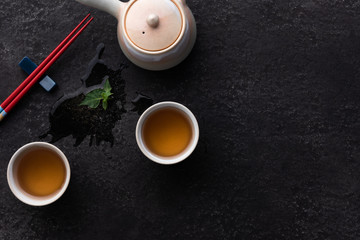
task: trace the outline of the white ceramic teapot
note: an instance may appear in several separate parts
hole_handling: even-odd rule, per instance
[[[128,2],[123,2],[116,0],[75,0],[81,3],[107,12],[114,16],[118,19],[118,27],[117,34],[120,46],[127,58],[140,67],[150,70],[162,70],[170,68],[178,64],[187,57],[193,47],[196,37],[196,25],[195,20],[191,11],[186,4],[186,0],[131,0]]]

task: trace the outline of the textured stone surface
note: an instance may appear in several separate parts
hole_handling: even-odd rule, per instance
[[[104,13],[91,10],[96,20],[47,73],[60,85],[52,94],[45,93],[39,86],[34,87],[1,124],[0,153],[0,239],[335,239],[360,239],[360,80],[360,5],[358,1],[318,0],[222,0],[187,0],[197,20],[198,38],[192,54],[176,68],[162,72],[149,72],[132,65],[121,52],[116,39],[116,19]],[[68,136],[55,143],[68,156],[72,171],[71,182],[64,196],[52,205],[39,208],[27,206],[16,199],[7,187],[6,172],[7,164],[12,154],[23,144],[39,140],[39,136],[49,128],[48,115],[53,104],[64,94],[74,91],[82,85],[80,80],[100,41],[105,43],[104,61],[116,70],[122,63],[129,66],[122,72],[126,85],[127,111],[113,129],[114,146],[104,142],[97,146],[89,146],[90,137],[77,147],[73,146],[75,140]],[[39,63],[89,10],[74,1],[16,0],[1,0],[0,5],[0,100],[4,99],[26,76],[16,64],[26,55]],[[146,159],[137,148],[134,132],[138,114],[132,111],[131,99],[136,96],[139,91],[156,101],[171,100],[181,102],[190,108],[198,118],[201,133],[198,147],[189,159],[175,166],[160,166]]]

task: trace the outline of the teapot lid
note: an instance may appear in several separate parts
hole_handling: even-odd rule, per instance
[[[135,46],[143,50],[151,52],[155,52],[167,49],[175,43],[176,43],[184,31],[184,16],[181,8],[178,4],[176,0],[134,0],[127,9],[124,15],[123,27],[128,38]]]

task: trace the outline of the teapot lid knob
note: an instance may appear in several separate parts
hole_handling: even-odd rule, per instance
[[[155,14],[150,14],[147,18],[146,20],[148,25],[153,28],[156,28],[159,24],[159,16]]]
[[[134,0],[128,1],[128,5],[122,14],[122,24],[125,35],[129,41],[141,50],[156,53],[160,51],[165,51],[178,42],[184,36],[187,20],[183,8],[178,0]],[[93,0],[97,2],[101,0]]]

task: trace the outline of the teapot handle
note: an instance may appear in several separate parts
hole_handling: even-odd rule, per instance
[[[118,17],[119,19],[121,8],[122,10],[125,6],[127,4],[118,0],[75,0],[78,2],[91,7],[104,11],[112,15],[119,20]]]

